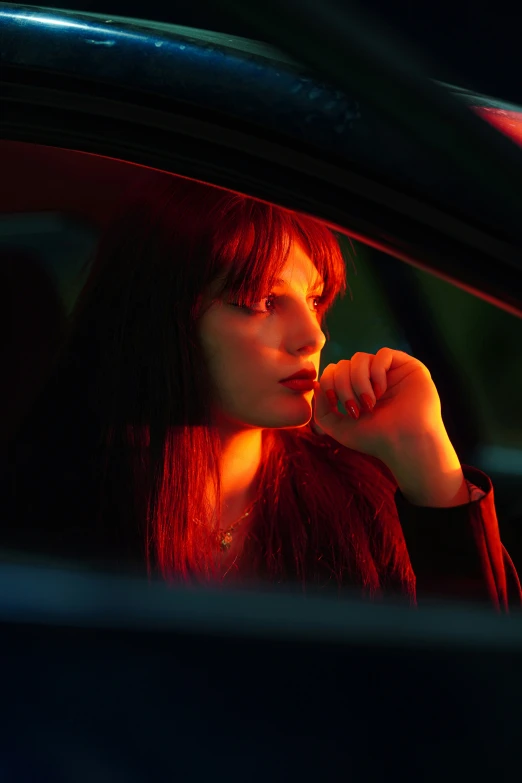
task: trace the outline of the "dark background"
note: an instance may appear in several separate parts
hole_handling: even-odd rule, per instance
[[[427,63],[430,75],[434,78],[507,100],[522,104],[522,4],[512,0],[387,0],[365,0],[359,3],[368,16],[376,20],[381,27],[391,26]],[[49,2],[52,7],[143,18],[260,39],[259,35],[221,9],[219,1],[177,0],[166,3],[162,0],[151,0],[145,4],[131,0],[65,0],[65,2]],[[334,0],[338,6],[347,6],[345,0]]]

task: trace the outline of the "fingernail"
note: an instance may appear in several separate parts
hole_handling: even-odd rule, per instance
[[[345,408],[352,418],[356,420],[359,418],[359,410],[354,400],[347,400],[344,404]]]
[[[361,394],[360,397],[360,401],[361,399],[362,406],[365,410],[365,411],[370,413],[372,412],[375,405],[375,404],[372,399],[368,394]]]
[[[325,391],[325,393],[329,401],[330,405],[332,409],[333,410],[337,411],[338,407],[338,402],[337,397],[334,391],[330,389]]]

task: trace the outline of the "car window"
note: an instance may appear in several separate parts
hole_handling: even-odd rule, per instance
[[[489,469],[500,468],[502,463],[501,454],[503,450],[511,456],[505,464],[521,475],[522,441],[522,411],[518,402],[521,398],[522,388],[522,321],[502,310],[440,279],[417,270],[412,270],[426,306],[426,315],[436,326],[446,349],[469,386],[469,404],[477,409],[482,425],[483,448],[487,450],[487,444],[491,445],[491,456],[487,460]]]
[[[21,254],[37,257],[39,262],[51,278],[67,315],[72,311],[74,303],[86,280],[88,263],[95,250],[98,238],[98,232],[95,226],[88,223],[83,218],[63,213],[45,211],[38,212],[18,213],[0,215],[0,250],[15,250]]]
[[[411,347],[401,323],[395,318],[384,288],[379,285],[378,273],[371,261],[374,251],[361,243],[341,235],[340,244],[346,262],[348,287],[345,297],[337,302],[328,318],[328,326],[331,338],[325,347],[322,357],[322,367],[352,355],[357,351],[376,353],[380,347],[385,346],[411,353]]]
[[[348,292],[334,307],[326,322],[331,336],[322,355],[321,368],[361,351],[375,354],[383,345],[412,354],[425,363],[433,374],[441,397],[445,422],[462,460],[483,470],[493,478],[501,533],[520,569],[522,562],[520,547],[522,516],[520,493],[522,450],[522,412],[518,403],[522,396],[522,321],[427,273],[418,270],[346,236],[339,237],[347,268]],[[66,314],[70,313],[84,280],[88,262],[92,258],[101,232],[110,218],[111,211],[128,190],[140,168],[120,161],[30,145],[3,143],[2,156],[6,171],[16,185],[8,198],[5,193],[0,202],[0,253],[14,247],[35,256],[52,280]],[[50,164],[56,177],[51,189],[48,184]]]

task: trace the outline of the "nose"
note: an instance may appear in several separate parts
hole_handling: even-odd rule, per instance
[[[287,343],[287,350],[291,353],[297,355],[312,355],[320,352],[323,348],[326,342],[326,338],[319,323],[317,315],[312,312],[305,303],[303,306],[296,307],[291,314],[288,314]]]

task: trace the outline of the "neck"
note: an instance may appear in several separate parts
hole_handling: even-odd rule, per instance
[[[239,517],[243,514],[247,507],[254,499],[254,480],[260,465],[262,456],[262,429],[252,429],[237,431],[225,430],[224,428],[220,430],[221,447],[219,468],[221,479],[221,528],[227,528]]]

